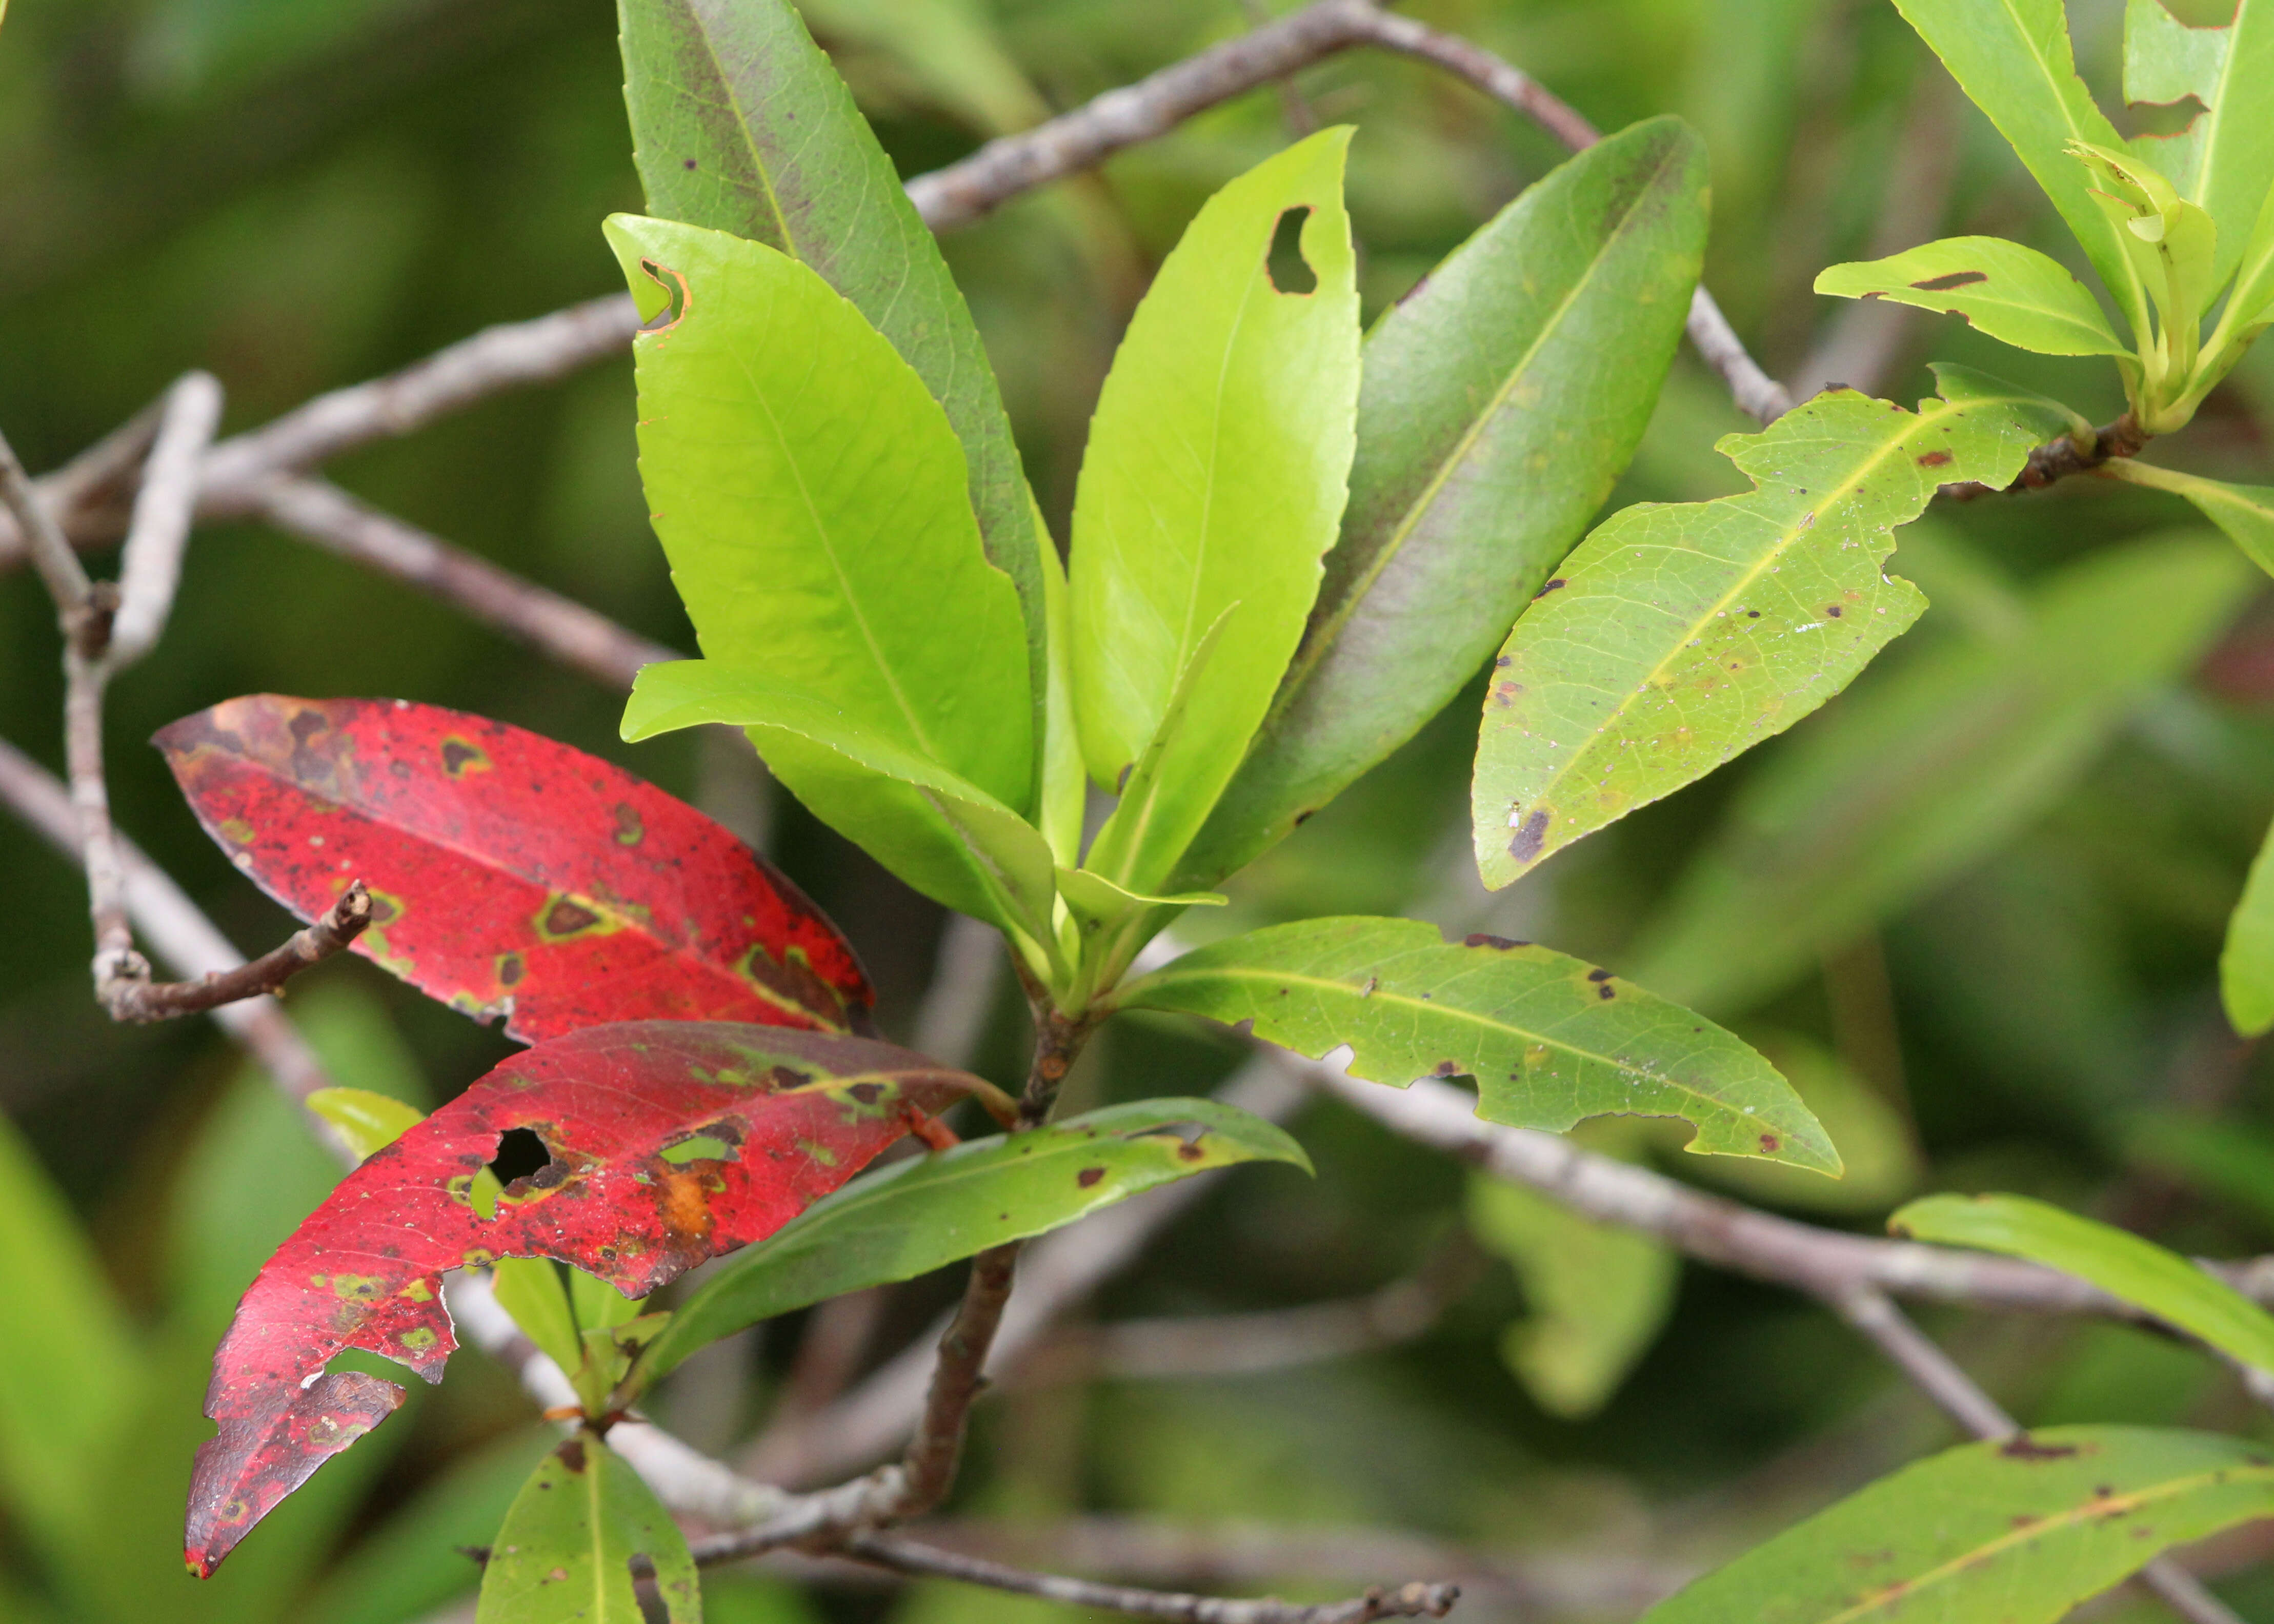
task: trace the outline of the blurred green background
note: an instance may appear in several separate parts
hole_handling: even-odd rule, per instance
[[[2158,560],[2203,545],[2177,501],[2082,479],[2031,497],[1937,507],[1896,557],[1937,605],[1849,695],[1766,748],[1487,897],[1469,866],[1465,793],[1477,712],[1468,699],[1251,872],[1195,936],[1301,914],[1392,911],[1548,942],[1696,1001],[1771,1052],[1818,1107],[1856,1171],[1849,1184],[1719,1173],[1725,1188],[1818,1221],[1868,1228],[1917,1189],[2002,1187],[2055,1198],[2203,1253],[2274,1246],[2274,1131],[2266,1066],[2224,1026],[2214,969],[2224,922],[2274,807],[2274,605],[2229,592],[2214,637],[2132,659],[2161,609]],[[1323,1104],[1294,1119],[1321,1174],[1234,1173],[1096,1301],[1100,1318],[1252,1312],[1363,1293],[1453,1258],[1463,1287],[1432,1329],[1394,1348],[1248,1376],[1054,1381],[988,1405],[961,1511],[1042,1524],[1072,1514],[1315,1531],[1371,1523],[1487,1555],[1525,1580],[1478,1587],[1464,1617],[1631,1616],[1651,1591],[1949,1436],[1835,1320],[1799,1300],[1593,1233]],[[572,0],[14,0],[0,34],[0,423],[34,471],[66,460],[195,365],[221,377],[236,430],[495,323],[621,288],[598,222],[637,206],[609,5]],[[177,1564],[179,1502],[210,1346],[252,1271],[329,1184],[330,1166],[209,1023],[116,1028],[87,996],[84,892],[66,862],[0,817],[0,1617],[83,1620],[414,1620],[470,1595],[475,1571],[450,1545],[485,1540],[541,1437],[510,1379],[478,1352],[278,1514],[204,1587]],[[2121,398],[2104,363],[2021,357],[1939,318],[1813,297],[1816,270],[1952,233],[1998,233],[2074,254],[2032,184],[1884,0],[1439,0],[1406,9],[1500,50],[1607,128],[1674,110],[1709,140],[1716,213],[1706,280],[1766,365],[1806,392],[1834,379],[1911,400],[1932,357],[1967,361],[2112,417]],[[167,642],[113,691],[111,781],[118,820],[252,951],[290,928],[200,834],[145,737],[163,722],[237,693],[385,694],[480,710],[621,761],[757,838],[846,928],[877,979],[885,1031],[913,1034],[944,920],[769,786],[749,759],[683,734],[631,749],[614,739],[620,699],[406,589],[260,528],[200,530]],[[1371,313],[1562,156],[1540,132],[1420,64],[1356,53],[1254,94],[948,238],[1045,510],[1062,536],[1094,394],[1148,274],[1210,190],[1312,124],[1355,123],[1351,193]],[[637,489],[629,357],[346,457],[328,471],[352,492],[670,643],[691,646]],[[905,173],[917,173],[1290,8],[1213,0],[817,0],[804,7]],[[1929,1323],[2024,1418],[2259,1425],[2237,1387],[2199,1357],[2134,1329],[1930,1314]],[[438,1103],[507,1053],[504,1042],[349,959],[295,982],[292,1002],[343,1079]],[[1713,441],[1750,426],[1686,353],[1615,505],[1743,489]],[[720,1618],[1012,1619],[1051,1611],[982,1592],[719,1580]],[[47,602],[22,575],[0,579],[0,737],[59,763],[59,652]],[[1113,1027],[1074,1085],[1085,1100],[1207,1090],[1239,1063],[1238,1048],[1181,1026]],[[794,1323],[739,1345],[662,1408],[712,1448],[754,1433],[796,1357]],[[2254,357],[2157,461],[2266,484],[2274,352]],[[2120,4],[2070,5],[2087,77],[2113,110]],[[2245,1612],[2274,1620],[2274,1587],[2241,1571],[2274,1541],[2238,1536],[2211,1562]],[[953,1293],[939,1279],[897,1292],[869,1340],[878,1361]],[[1697,1177],[1663,1134],[1599,1124],[1589,1142]],[[1021,1020],[1005,987],[980,1057],[1014,1071]],[[1356,1589],[1290,1556],[1278,1588]]]

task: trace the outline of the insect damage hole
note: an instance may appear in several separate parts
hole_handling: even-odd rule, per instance
[[[552,1163],[552,1158],[541,1137],[530,1128],[519,1127],[505,1130],[501,1136],[498,1149],[487,1169],[502,1185],[509,1185],[517,1179],[532,1176]]]
[[[1300,239],[1303,225],[1313,211],[1308,206],[1299,206],[1284,210],[1277,219],[1267,255],[1266,268],[1274,289],[1280,293],[1306,296],[1315,291],[1319,277],[1302,253]]]

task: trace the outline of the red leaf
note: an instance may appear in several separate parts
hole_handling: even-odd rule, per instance
[[[440,1292],[444,1272],[515,1255],[557,1258],[640,1297],[702,1260],[763,1237],[845,1181],[907,1130],[915,1113],[937,1110],[983,1084],[915,1053],[872,1041],[735,1024],[655,1021],[612,1025],[553,1040],[518,1055],[350,1173],[256,1276],[217,1352],[205,1410],[221,1430],[199,1450],[190,1496],[184,1555],[193,1572],[207,1575],[260,1518],[327,1457],[394,1409],[402,1390],[375,1378],[319,1374],[332,1357],[350,1347],[382,1354],[434,1382],[456,1342]],[[508,1184],[491,1219],[475,1211],[468,1188],[513,1128],[534,1131],[552,1160]]]
[[[374,921],[353,948],[434,997],[531,1043],[605,1023],[645,1019],[726,1019],[838,1031],[866,1031],[872,994],[851,947],[791,882],[712,820],[614,766],[537,734],[466,713],[401,701],[301,699],[260,694],[232,700],[172,724],[155,736],[203,825],[257,884],[305,920],[321,916],[354,877],[371,887]]]

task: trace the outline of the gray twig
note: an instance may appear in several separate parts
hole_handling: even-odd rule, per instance
[[[424,590],[612,688],[628,689],[642,665],[681,658],[675,650],[636,636],[605,616],[444,541],[400,519],[373,508],[329,483],[316,478],[274,478],[249,498],[252,511],[285,530]]]
[[[235,971],[246,961],[173,880],[122,836],[116,846],[124,876],[125,909],[142,938],[172,974],[191,979]],[[273,997],[257,997],[214,1008],[207,1012],[260,1062],[279,1088],[297,1102],[332,1083],[320,1062]],[[0,804],[4,804],[71,861],[83,866],[87,859],[69,790],[62,782],[4,741],[0,741]],[[320,1119],[310,1118],[314,1131],[352,1164],[353,1157]]]
[[[1380,1618],[1444,1617],[1461,1594],[1457,1584],[1412,1583],[1391,1590],[1376,1588],[1347,1601],[1313,1605],[1292,1604],[1272,1598],[1235,1599],[1144,1590],[1036,1572],[890,1535],[864,1533],[847,1538],[840,1548],[852,1556],[902,1572],[950,1579],[1069,1605],[1105,1609],[1135,1616],[1182,1621],[1186,1624],[1368,1624]]]

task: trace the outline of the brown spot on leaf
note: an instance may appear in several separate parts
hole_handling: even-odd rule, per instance
[[[1549,579],[1535,594],[1535,600],[1545,597],[1555,590],[1562,589],[1569,583],[1566,578],[1557,577]]]
[[[290,731],[297,742],[305,747],[316,735],[329,727],[329,721],[321,712],[312,710],[303,710],[295,714],[289,724]]]
[[[627,846],[636,846],[644,838],[644,828],[637,810],[628,802],[619,801],[613,809],[615,824],[614,838],[617,844]]]
[[[542,920],[542,929],[548,936],[556,938],[574,936],[599,924],[602,920],[598,913],[563,895],[555,899],[547,909]]]
[[[1081,1169],[1077,1175],[1077,1184],[1083,1189],[1092,1188],[1105,1177],[1106,1169],[1103,1167],[1088,1167]]]
[[[557,1453],[564,1467],[570,1472],[581,1474],[585,1469],[585,1453],[580,1440],[571,1439],[561,1446]]]
[[[524,962],[518,953],[508,952],[499,956],[496,975],[499,985],[510,989],[518,984],[525,973]]]
[[[850,1096],[862,1104],[874,1104],[885,1095],[885,1088],[882,1083],[870,1081],[853,1084],[846,1090]]]
[[[1986,282],[1989,278],[1985,272],[1976,270],[1967,270],[1950,273],[1943,275],[1915,282],[1910,284],[1913,289],[1932,291],[1945,291]]]
[[[1543,848],[1548,819],[1547,812],[1542,809],[1534,811],[1525,817],[1510,839],[1508,849],[1510,855],[1519,863],[1528,864],[1537,859]]]
[[[1193,1162],[1204,1159],[1207,1153],[1198,1141],[1180,1143],[1176,1154],[1180,1160]]]
[[[463,740],[448,737],[440,748],[445,771],[453,778],[460,778],[470,770],[486,770],[490,765],[487,756],[479,748]]]
[[[1764,1132],[1758,1136],[1759,1149],[1765,1154],[1773,1154],[1781,1149],[1781,1141],[1778,1136],[1773,1133]]]
[[[1589,970],[1585,978],[1590,981],[1599,983],[1611,980],[1612,973],[1607,969],[1597,967]]]
[[[1950,463],[1954,459],[1954,454],[1946,447],[1920,455],[1916,460],[1918,465],[1924,467],[1940,467]]]
[[[2003,1445],[1999,1452],[2006,1458],[2022,1461],[2037,1462],[2070,1457],[2077,1454],[2076,1447],[2070,1445],[2049,1445],[2037,1443],[2025,1432],[2017,1434]]]
[[[1530,943],[1480,932],[1468,934],[1464,939],[1463,945],[1472,948],[1483,947],[1503,951],[1507,951],[1530,945]]]
[[[1827,605],[1825,612],[1827,617],[1834,619],[1841,618],[1844,612],[1840,605]]]

